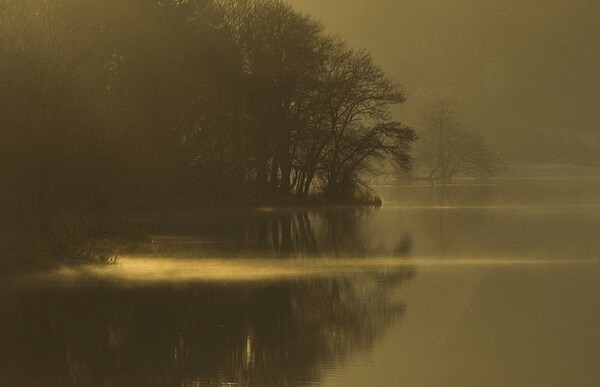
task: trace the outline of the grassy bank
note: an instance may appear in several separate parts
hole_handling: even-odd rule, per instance
[[[126,246],[131,246],[143,239],[145,234],[138,228],[122,225],[94,225],[88,222],[61,219],[52,223],[50,228],[45,232],[36,227],[24,225],[16,225],[9,230],[4,230],[0,235],[0,276],[10,276],[28,272],[52,269],[62,266],[94,263],[99,264],[114,264],[117,260],[119,250]]]

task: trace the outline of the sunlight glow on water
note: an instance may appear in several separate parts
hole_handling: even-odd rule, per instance
[[[390,187],[379,192],[385,201],[381,208],[263,208],[259,210],[217,210],[168,222],[158,219],[148,239],[120,257],[116,265],[67,267],[2,284],[4,292],[0,292],[0,345],[5,356],[0,356],[0,385],[60,385],[198,385],[363,387],[372,385],[391,386],[492,386],[523,385],[534,386],[597,385],[600,375],[596,360],[600,343],[598,303],[600,296],[600,187],[594,179],[582,185],[553,181],[521,185],[429,187]]]
[[[119,264],[111,266],[101,266],[91,265],[78,268],[63,268],[57,274],[59,279],[93,278],[138,283],[167,282],[232,282],[273,281],[316,278],[367,273],[389,273],[409,267],[427,268],[432,267],[492,266],[555,265],[576,265],[600,263],[600,260],[582,259],[538,259],[490,258],[481,259],[471,258],[402,258],[390,257],[298,259],[200,259],[161,258],[132,256],[120,258]]]

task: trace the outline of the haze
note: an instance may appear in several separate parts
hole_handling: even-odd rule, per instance
[[[575,162],[597,158],[600,151],[600,43],[600,3],[592,0],[507,1],[433,0],[426,1],[386,0],[369,1],[357,0],[288,0],[298,9],[320,19],[328,31],[339,35],[353,47],[368,49],[387,74],[404,85],[408,99],[397,111],[398,117],[410,125],[418,125],[424,103],[440,94],[454,98],[461,107],[469,126],[486,133],[512,161]]]
[[[0,386],[237,386],[241,387],[488,386],[598,386],[600,335],[600,116],[599,65],[600,0],[505,0],[71,0],[0,0]]]

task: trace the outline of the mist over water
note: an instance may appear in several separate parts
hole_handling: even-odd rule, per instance
[[[0,386],[192,386],[196,387],[377,386],[597,386],[599,381],[600,317],[600,94],[599,63],[600,10],[598,0],[493,1],[303,0],[0,0]]]
[[[600,190],[595,179],[546,179],[529,181],[512,180],[444,186],[377,186],[385,204],[380,208],[267,209],[238,211],[210,210],[202,216],[150,224],[153,238],[136,253],[121,256],[118,265],[67,268],[4,286],[0,303],[1,336],[0,381],[6,385],[94,385],[297,386],[309,384],[332,386],[399,385],[413,385],[593,385],[600,375],[593,359],[600,343],[596,303],[600,296],[600,241]]]

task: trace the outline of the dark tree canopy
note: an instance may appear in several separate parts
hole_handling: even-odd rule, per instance
[[[99,224],[142,212],[187,209],[212,205],[242,205],[325,192],[333,200],[355,195],[361,188],[363,175],[380,160],[389,157],[405,169],[410,167],[410,145],[415,138],[414,132],[400,123],[390,121],[389,106],[405,101],[401,87],[387,79],[368,53],[351,49],[338,39],[325,34],[320,24],[279,0],[200,0],[196,1],[90,0],[0,0],[0,205],[3,213],[0,236],[17,223],[37,229],[44,240],[56,240],[56,223],[68,218]]]

